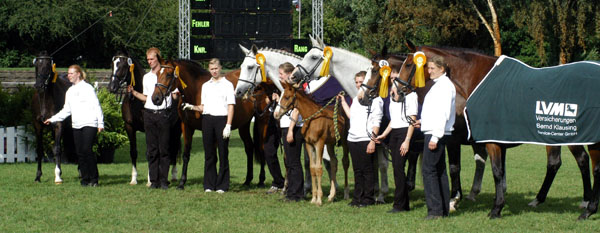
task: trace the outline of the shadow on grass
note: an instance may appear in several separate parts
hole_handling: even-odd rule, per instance
[[[537,193],[531,192],[508,192],[505,196],[505,205],[502,211],[502,216],[517,216],[527,212],[544,213],[554,213],[559,214],[568,213],[572,214],[574,219],[584,210],[578,208],[578,207],[583,197],[564,197],[558,198],[548,197],[545,202],[536,207],[531,207],[527,204],[532,201]],[[495,195],[494,193],[484,193],[478,195],[475,201],[464,199],[461,201],[457,212],[451,214],[459,216],[465,213],[483,211],[489,212],[493,208]]]

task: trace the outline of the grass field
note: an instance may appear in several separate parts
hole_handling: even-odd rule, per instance
[[[360,209],[348,207],[349,200],[343,200],[343,194],[338,193],[336,202],[317,207],[306,201],[295,203],[280,202],[281,195],[265,195],[266,188],[246,187],[241,186],[245,177],[245,157],[240,139],[235,131],[230,144],[230,158],[232,190],[224,194],[211,193],[205,194],[202,189],[203,159],[201,133],[197,131],[194,141],[188,175],[189,179],[185,191],[176,190],[173,184],[169,190],[149,190],[145,185],[147,171],[143,133],[138,136],[140,153],[138,185],[129,185],[131,169],[127,148],[118,150],[115,163],[99,165],[100,177],[100,186],[95,188],[80,188],[75,164],[63,165],[63,185],[54,185],[53,163],[44,163],[42,183],[34,183],[36,164],[0,164],[0,232],[594,232],[598,231],[598,215],[594,215],[590,220],[577,223],[576,219],[581,212],[577,207],[582,197],[581,178],[575,162],[567,150],[563,147],[563,163],[546,202],[537,208],[528,207],[527,203],[534,198],[543,180],[546,166],[545,149],[541,146],[526,145],[508,150],[507,163],[507,204],[503,211],[503,219],[489,220],[487,214],[491,208],[494,195],[493,180],[488,161],[482,191],[475,202],[463,200],[457,211],[447,218],[433,221],[422,220],[426,214],[422,182],[418,178],[416,190],[410,193],[412,211],[398,214],[388,214],[391,204],[378,205]],[[468,193],[473,179],[474,165],[471,148],[463,146],[462,171],[463,192]],[[259,165],[255,165],[255,179],[253,183],[257,183]],[[392,203],[392,190],[385,200]],[[267,170],[267,188],[272,181]],[[338,180],[343,178],[342,172],[338,172]],[[394,181],[389,171],[389,181]]]

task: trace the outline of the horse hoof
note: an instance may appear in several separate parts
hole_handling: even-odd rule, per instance
[[[176,178],[172,178],[174,179],[171,179],[172,184],[173,183],[177,183],[178,180]]]
[[[55,185],[60,185],[64,182],[61,181],[55,181]]]
[[[587,207],[589,203],[589,201],[582,201],[579,206],[580,209],[584,209],[587,208]]]
[[[34,181],[34,182],[39,183],[41,182],[40,178],[36,178]]]
[[[249,181],[244,182],[242,185],[245,186],[250,186],[251,184],[251,182]]]
[[[266,187],[264,183],[260,183],[256,185],[258,186],[256,187],[261,188],[265,188]]]
[[[133,180],[128,184],[133,185],[137,185],[137,181],[135,180]]]
[[[528,202],[528,206],[536,208],[534,207],[536,207],[541,203],[536,199],[535,199],[529,203]]]
[[[177,190],[184,190],[184,186],[183,185],[179,185],[178,187],[177,185]]]
[[[497,219],[501,218],[501,215],[500,214],[496,214],[492,212],[491,211],[488,215],[490,219]]]
[[[456,212],[458,206],[458,202],[457,201],[453,199],[453,200],[450,201],[449,206],[449,212],[451,213]]]
[[[147,182],[146,185],[146,187],[150,187],[152,183],[151,182]]]
[[[471,193],[466,197],[465,198],[467,199],[474,202],[476,201],[475,196],[476,198],[477,194]]]

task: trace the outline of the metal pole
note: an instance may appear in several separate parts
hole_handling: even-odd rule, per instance
[[[179,58],[182,59],[190,59],[190,23],[189,25],[190,19],[190,0],[179,0],[179,44],[178,42]]]

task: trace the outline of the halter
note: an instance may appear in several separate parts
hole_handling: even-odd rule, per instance
[[[292,80],[296,83],[307,83],[313,80],[313,79],[309,78],[314,74],[316,70],[323,61],[324,60],[324,56],[322,55],[319,59],[314,67],[309,71],[304,67],[300,64],[296,65],[297,69],[299,69],[295,72],[293,76],[295,80]],[[313,47],[313,48],[318,49],[322,51],[325,51],[322,49],[317,47]]]
[[[238,81],[244,82],[250,84],[251,86],[251,88],[247,89],[244,95],[246,95],[251,92],[253,92],[256,87],[257,87],[256,82],[257,78],[257,74],[261,71],[260,70],[258,66],[256,67],[256,71],[253,73],[254,75],[252,79],[253,80],[252,82],[244,79],[238,79]],[[245,57],[254,59],[257,57],[248,55]],[[258,65],[258,63],[256,64]]]

